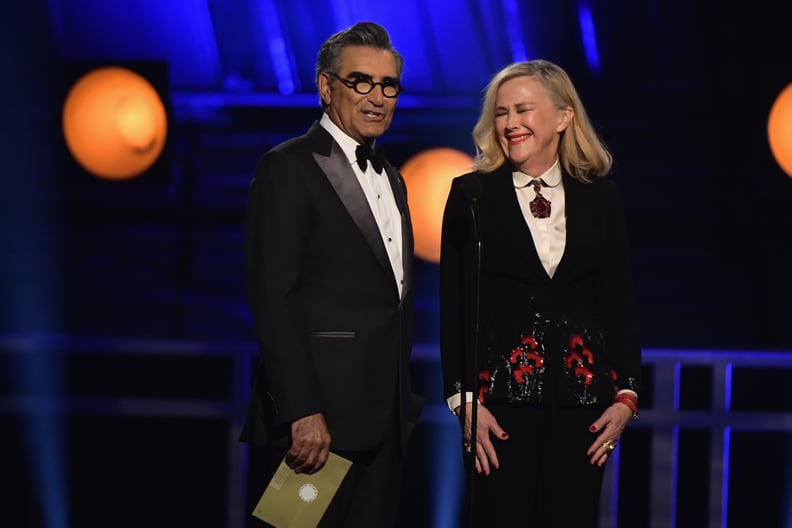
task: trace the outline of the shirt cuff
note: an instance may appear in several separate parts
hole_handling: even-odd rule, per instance
[[[461,393],[455,393],[447,399],[447,404],[449,409],[452,413],[456,415],[456,409],[461,406],[462,402],[462,397]],[[473,392],[465,392],[465,403],[472,403],[473,399]]]

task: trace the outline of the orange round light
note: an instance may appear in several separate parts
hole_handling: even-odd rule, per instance
[[[771,150],[777,162],[782,169],[788,176],[792,177],[792,82],[780,93],[771,108],[768,121],[768,137]]]
[[[451,148],[434,148],[422,152],[412,157],[400,168],[408,190],[408,199],[415,237],[415,253],[417,257],[430,262],[439,262],[443,212],[453,178],[471,171],[474,160],[470,155]]]
[[[68,148],[80,165],[95,176],[113,180],[124,180],[140,175],[154,163],[163,150],[167,133],[167,119],[164,106],[157,92],[147,80],[133,71],[119,67],[105,67],[90,72],[79,79],[70,90],[63,107],[63,131]]]

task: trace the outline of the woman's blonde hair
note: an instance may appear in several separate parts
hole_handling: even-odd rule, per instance
[[[559,147],[559,156],[562,167],[567,174],[583,182],[591,182],[591,175],[603,176],[609,173],[613,163],[611,155],[593,127],[573,83],[565,71],[559,66],[547,60],[538,59],[530,61],[514,63],[497,72],[487,85],[480,116],[472,134],[477,150],[475,169],[488,172],[500,167],[506,159],[495,130],[495,107],[498,89],[506,81],[521,77],[536,77],[542,84],[558,109],[571,108],[573,112],[572,120],[566,130],[562,132]]]

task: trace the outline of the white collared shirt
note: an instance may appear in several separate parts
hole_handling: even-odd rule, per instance
[[[402,241],[401,214],[399,210],[385,170],[380,174],[376,173],[369,162],[365,171],[361,171],[356,158],[356,148],[359,144],[347,135],[324,113],[320,121],[320,125],[327,130],[339,145],[348,159],[351,167],[365,195],[378,227],[391,264],[400,296],[402,295],[404,274],[402,255]]]
[[[537,178],[533,178],[525,173],[518,171],[512,173],[513,182],[522,213],[529,228],[539,257],[548,275],[552,278],[563,255],[565,249],[566,235],[565,195],[562,181],[561,168],[557,158],[555,163],[543,174]],[[547,218],[534,218],[530,211],[530,202],[537,196],[531,183],[534,179],[540,179],[547,185],[542,186],[541,193],[551,204],[551,215]]]

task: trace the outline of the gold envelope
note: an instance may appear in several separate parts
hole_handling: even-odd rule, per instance
[[[330,452],[328,460],[321,470],[313,474],[297,474],[282,461],[278,469],[259,500],[253,512],[254,516],[278,528],[315,528],[319,522],[351,466],[351,461]]]

